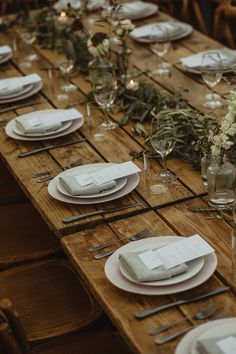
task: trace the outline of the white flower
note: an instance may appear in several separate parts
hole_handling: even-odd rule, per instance
[[[87,46],[90,53],[95,57],[103,56],[103,57],[107,55],[109,51],[109,39],[107,38],[103,39],[101,42],[96,45],[94,45],[90,37],[87,43]]]

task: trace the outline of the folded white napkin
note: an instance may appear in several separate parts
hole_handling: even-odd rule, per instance
[[[168,270],[163,266],[150,270],[146,266],[142,261],[139,256],[142,252],[129,252],[120,254],[119,259],[121,263],[132,277],[136,280],[140,282],[145,282],[161,280],[168,279],[177,275],[185,272],[188,270],[188,266],[184,263],[172,268]]]
[[[224,354],[223,352],[217,344],[216,344],[217,342],[226,338],[226,336],[218,337],[206,339],[202,339],[197,341],[197,349],[199,353],[200,354]],[[236,338],[236,331],[234,335],[231,335]]]
[[[70,3],[71,7],[76,10],[78,10],[81,6],[81,1],[79,0],[59,0],[53,6],[56,11],[60,11],[68,9],[67,8],[67,4]],[[87,7],[89,11],[91,11],[97,9],[102,6],[102,5],[104,1],[102,0],[88,0]]]
[[[134,19],[142,17],[142,16],[145,17],[145,14],[147,10],[148,12],[150,8],[150,4],[152,7],[155,5],[141,1],[135,1],[131,3],[122,4],[118,7],[115,13],[118,17],[123,18]],[[104,15],[108,16],[111,12],[113,8],[114,7],[110,6],[104,11]]]
[[[117,184],[115,180],[110,181],[100,185],[96,184],[96,182],[90,184],[86,186],[81,186],[78,181],[77,182],[76,176],[65,176],[59,178],[60,182],[70,194],[75,196],[78,195],[89,195],[98,194],[101,192],[115,187]]]
[[[0,56],[8,54],[12,52],[12,49],[7,45],[3,45],[5,46],[0,46]]]
[[[181,58],[180,61],[183,65],[189,68],[193,68],[197,69],[201,67],[201,63],[203,54],[207,53],[210,51],[205,51],[190,56]],[[216,50],[214,51],[219,53],[223,66],[225,65],[225,66],[229,65],[236,64],[236,51],[226,48],[221,48],[223,49]]]
[[[181,23],[176,21],[163,21],[165,22],[155,23],[149,24],[141,27],[135,28],[130,34],[132,38],[137,39],[145,38],[146,39],[152,40],[152,37],[156,36],[160,38],[160,40],[164,40],[166,37],[164,31],[159,30],[161,27],[166,28],[170,37],[171,38],[177,35],[183,31],[183,28]]]
[[[27,85],[33,84],[41,81],[41,77],[37,74],[32,74],[22,77],[18,77],[8,78],[0,80],[0,96],[10,95],[22,91],[23,87]]]
[[[42,110],[34,112],[29,113],[15,118],[15,124],[18,129],[24,134],[42,134],[48,132],[52,132],[58,130],[62,126],[63,122],[66,122],[78,119],[82,116],[80,112],[75,109],[53,109],[51,110]]]

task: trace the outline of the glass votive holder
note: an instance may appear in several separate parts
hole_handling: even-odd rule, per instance
[[[156,153],[153,151],[147,150],[143,152],[143,166],[146,188],[149,194],[159,194],[167,192],[168,188],[168,185],[159,181],[158,180],[158,174],[157,170],[158,164],[157,160],[160,156]]]
[[[207,188],[207,170],[210,165],[212,161],[212,158],[211,157],[203,156],[201,159],[201,173],[203,186],[204,186],[206,190]]]

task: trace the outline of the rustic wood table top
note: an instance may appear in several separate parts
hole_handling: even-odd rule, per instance
[[[101,304],[105,311],[123,335],[132,350],[136,353],[174,353],[180,338],[174,340],[167,344],[160,345],[154,344],[154,338],[147,333],[151,327],[161,325],[187,316],[191,316],[205,305],[213,302],[218,305],[218,314],[224,311],[230,316],[236,316],[236,283],[232,278],[231,243],[232,222],[230,214],[223,219],[206,219],[211,213],[193,213],[188,207],[207,207],[206,191],[203,187],[200,174],[187,163],[173,158],[168,159],[168,168],[177,174],[178,179],[170,185],[166,193],[155,195],[148,192],[143,172],[140,173],[140,182],[135,190],[123,198],[102,204],[94,205],[76,205],[62,203],[50,197],[47,189],[49,181],[38,183],[31,175],[47,170],[54,176],[67,168],[70,164],[79,159],[82,164],[102,162],[113,162],[118,163],[129,160],[131,151],[141,152],[144,148],[143,138],[133,135],[131,123],[107,133],[103,141],[96,140],[92,135],[86,112],[85,96],[91,89],[86,76],[80,73],[70,80],[79,87],[69,102],[60,102],[56,98],[60,82],[57,70],[52,70],[53,79],[49,78],[47,68],[54,66],[57,55],[52,51],[36,47],[41,59],[29,69],[20,68],[20,52],[14,53],[11,60],[1,65],[1,73],[2,77],[19,76],[35,71],[42,77],[44,85],[41,91],[35,97],[35,102],[20,108],[16,108],[0,114],[0,122],[7,122],[19,115],[37,110],[55,108],[65,108],[66,103],[76,108],[85,116],[85,123],[79,130],[67,136],[56,139],[57,144],[80,138],[87,138],[84,142],[51,150],[21,159],[17,157],[18,153],[42,146],[47,146],[52,142],[30,142],[10,139],[5,133],[4,124],[0,127],[0,154],[12,174],[55,235],[61,239],[64,250],[74,263],[85,283]],[[198,233],[203,237],[215,248],[218,261],[216,272],[204,283],[192,289],[176,295],[151,296],[134,294],[118,289],[107,280],[104,271],[106,259],[98,260],[94,259],[94,254],[88,252],[89,247],[131,235],[143,229],[148,226],[153,236],[169,236],[174,235],[187,236]],[[191,35],[175,42],[172,50],[167,54],[166,59],[173,64],[170,77],[148,78],[153,84],[169,93],[180,89],[190,106],[202,112],[206,112],[202,105],[206,91],[200,76],[188,73],[178,64],[180,58],[203,50],[220,48],[221,44],[194,30]],[[230,286],[232,290],[205,300],[167,310],[143,320],[137,320],[134,316],[135,311],[154,306],[159,306],[177,299],[187,298],[222,286]],[[157,64],[156,56],[151,52],[148,45],[142,45],[131,40],[129,45],[132,50],[130,60],[137,69],[143,71],[147,69],[154,69]],[[140,206],[84,219],[73,223],[64,224],[62,218],[94,211],[102,208],[107,209],[132,203],[142,203]],[[136,22],[136,26],[166,18],[165,14],[160,14]],[[216,91],[223,96],[227,95],[229,88],[224,80],[217,86]],[[186,328],[189,324],[198,324],[203,322],[191,319],[167,333]],[[0,33],[0,44],[12,44],[11,37]],[[98,125],[102,120],[102,114],[96,107],[95,121]],[[110,116],[117,122],[120,118],[119,113]],[[161,165],[157,161],[154,172],[160,171]],[[137,165],[142,169],[142,160],[136,160]],[[105,250],[115,250],[120,245],[115,245]],[[0,112],[10,105],[0,105]],[[119,244],[127,244],[126,239]],[[225,108],[219,113],[224,114]]]

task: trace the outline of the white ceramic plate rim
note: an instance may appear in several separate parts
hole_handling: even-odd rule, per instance
[[[236,319],[235,322],[235,327],[233,327],[231,323],[226,323],[218,324],[217,326],[213,326],[210,328],[206,330],[199,336],[194,340],[193,345],[191,350],[191,354],[200,354],[198,350],[197,349],[197,341],[201,339],[215,338],[220,337],[227,337],[232,335],[235,334],[236,326]]]
[[[214,272],[216,268],[217,264],[217,258],[215,253],[210,254],[204,257],[205,262],[203,267],[196,276],[189,279],[181,283],[177,284],[159,287],[150,287],[143,285],[133,283],[124,278],[121,273],[119,267],[119,252],[122,251],[122,246],[110,256],[107,261],[104,268],[107,279],[115,286],[125,291],[137,294],[148,295],[166,295],[173,294],[189,290],[196,287],[206,281]],[[152,244],[154,237],[128,243],[126,250],[132,249],[134,243],[137,242],[141,245],[147,245]],[[168,242],[168,238],[172,238],[177,236],[162,236]]]
[[[204,257],[201,257],[188,263],[189,269],[188,271],[179,275],[173,277],[169,279],[157,281],[147,282],[140,282],[134,279],[127,271],[124,266],[120,263],[120,270],[123,276],[129,280],[130,281],[141,285],[152,286],[163,286],[177,284],[181,282],[185,281],[191,278],[197,274],[202,268],[204,265]],[[148,249],[153,248],[158,247],[158,243],[159,238],[157,238],[155,242],[151,245],[150,244],[148,248],[144,246],[142,247],[135,247],[131,250],[128,250],[132,252],[144,251]],[[168,243],[177,242],[174,240],[169,240],[165,245],[170,244]],[[162,242],[161,242],[163,247],[164,246]]]
[[[186,66],[182,63],[180,62],[179,64],[182,69],[183,70],[191,73],[200,75],[201,74],[200,69],[198,69],[190,68]],[[228,73],[230,72],[234,70],[232,69],[222,69],[222,73]],[[236,63],[236,61],[235,63],[234,66]]]
[[[159,6],[155,4],[147,2],[148,3],[141,1],[134,1],[137,2],[142,2],[146,7],[147,8],[143,9],[143,13],[142,14],[132,15],[134,14],[129,15],[125,15],[124,17],[132,20],[136,20],[148,17],[158,12],[159,8]],[[102,11],[102,16],[105,17],[107,12],[106,11]],[[128,4],[127,2],[126,4]]]
[[[9,60],[12,56],[12,52],[8,52],[10,53],[5,54],[0,57],[0,64],[1,64]]]
[[[39,91],[40,91],[43,86],[43,82],[41,81],[34,83],[32,90],[29,91],[24,94],[18,96],[13,98],[5,99],[0,99],[0,103],[8,103],[13,102],[24,99],[33,95]]]
[[[23,89],[18,91],[14,93],[9,95],[10,94],[6,95],[0,95],[0,100],[3,99],[14,98],[18,96],[26,93],[33,89],[34,85],[32,84],[27,85],[23,86]]]
[[[77,130],[82,126],[84,122],[84,118],[82,117],[77,118],[79,119],[74,120],[69,128],[59,133],[52,135],[48,136],[36,137],[21,136],[15,133],[13,129],[15,124],[14,119],[9,122],[8,123],[5,128],[6,135],[12,138],[17,140],[28,141],[39,141],[55,139],[56,138],[67,135]]]
[[[196,338],[197,338],[209,328],[215,327],[222,324],[226,323],[230,323],[235,324],[236,318],[236,317],[232,317],[232,318],[223,319],[211,321],[209,322],[198,326],[186,334],[178,344],[175,351],[175,354],[189,354],[191,353],[191,349]]]
[[[125,186],[123,188],[116,192],[110,195],[102,197],[91,199],[81,198],[75,199],[77,198],[68,197],[60,193],[57,189],[58,177],[60,174],[58,176],[54,177],[54,179],[50,181],[49,185],[48,186],[48,192],[51,197],[62,202],[73,204],[86,205],[102,203],[112,201],[125,196],[135,189],[139,182],[139,178],[138,174],[134,174],[127,177],[127,182]],[[101,167],[106,166],[107,166],[107,163],[100,163]],[[76,168],[70,169],[73,170],[78,169],[78,167],[74,167]]]
[[[98,194],[89,195],[85,196],[74,196],[70,194],[60,182],[58,179],[58,181],[57,188],[59,192],[69,197],[78,198],[84,198],[89,199],[94,198],[98,198],[115,193],[121,189],[125,186],[127,182],[127,177],[122,177],[124,178],[117,179],[117,184],[114,188],[107,190],[104,191]],[[73,176],[78,175],[78,168],[77,166],[77,170],[73,171],[70,169],[62,172],[59,177],[66,176]],[[83,173],[86,173],[98,170],[100,170],[100,167],[99,169],[96,163],[95,165],[88,168],[86,168],[86,164],[83,168]],[[111,164],[114,165],[116,164]]]
[[[191,34],[193,30],[193,27],[190,25],[185,23],[181,23],[183,29],[179,34],[179,32],[171,37],[171,40],[177,40],[185,37]],[[152,43],[147,37],[146,39],[141,37],[140,38],[133,35],[131,31],[130,36],[131,38],[136,41],[143,43]],[[152,23],[154,24],[150,24],[139,27],[139,28],[154,25],[159,23]]]

